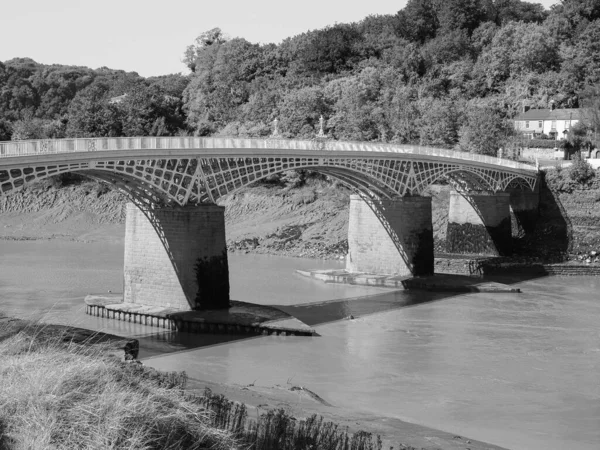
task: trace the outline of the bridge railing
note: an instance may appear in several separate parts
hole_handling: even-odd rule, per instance
[[[431,147],[401,144],[323,140],[304,140],[214,137],[128,137],[106,138],[73,138],[49,140],[32,140],[0,142],[0,158],[6,158],[33,155],[125,150],[200,149],[273,149],[299,151],[306,150],[341,151],[381,152],[434,156],[470,161],[503,166],[509,168],[531,171],[537,170],[532,166],[510,160],[482,155]]]

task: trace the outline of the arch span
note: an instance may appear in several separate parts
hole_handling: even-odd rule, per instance
[[[538,176],[509,172],[499,172],[489,168],[462,166],[456,163],[411,161],[389,156],[370,157],[337,157],[327,154],[300,156],[264,156],[193,158],[189,157],[149,158],[88,158],[78,161],[65,160],[56,163],[0,164],[0,192],[4,193],[21,187],[28,183],[62,173],[75,172],[88,175],[126,189],[139,201],[143,201],[149,208],[153,204],[175,204],[181,206],[188,204],[215,203],[221,197],[269,176],[289,170],[303,169],[312,170],[344,180],[356,190],[372,198],[390,198],[419,195],[430,185],[444,177],[454,180],[463,190],[491,191],[496,192],[505,190],[508,186],[517,185],[522,189],[534,189]]]
[[[504,189],[515,180],[520,180],[523,187],[534,190],[537,180],[537,170],[533,167],[507,160],[435,148],[418,146],[321,140],[304,141],[290,140],[180,137],[136,137],[132,138],[101,138],[28,141],[0,143],[0,193],[18,188],[29,182],[49,176],[70,171],[93,171],[110,172],[133,179],[139,189],[166,202],[181,205],[214,202],[220,197],[275,173],[295,169],[313,169],[344,177],[361,189],[373,189],[372,196],[395,197],[419,195],[430,185],[443,176],[458,176],[470,189],[482,189],[496,192]]]

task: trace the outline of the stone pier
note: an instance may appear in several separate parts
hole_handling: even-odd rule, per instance
[[[194,309],[227,307],[229,303],[229,282],[227,266],[224,214],[224,208],[216,205],[156,208],[143,211],[130,202],[127,206],[124,267],[124,302],[155,306],[174,308],[184,311]],[[200,258],[205,279],[211,279],[209,283],[199,287],[195,267]]]
[[[389,200],[363,200],[359,195],[352,195],[350,201],[348,240],[348,252],[346,268],[349,272],[365,272],[386,275],[424,276],[433,274],[434,263],[431,197],[406,197]]]
[[[534,191],[512,190],[510,193],[510,207],[514,217],[514,222],[513,227],[515,230],[515,234],[530,234],[534,231],[539,214],[539,201],[540,199],[538,190]]]
[[[452,191],[450,197],[449,213],[446,242],[448,253],[455,253],[489,255],[493,256],[508,255],[512,254],[512,244],[510,206],[510,194],[506,193],[478,192],[460,193]]]

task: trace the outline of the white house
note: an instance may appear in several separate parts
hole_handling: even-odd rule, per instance
[[[579,109],[554,109],[554,106],[550,109],[529,109],[526,105],[523,112],[514,118],[514,123],[515,129],[521,131],[525,137],[532,139],[537,138],[544,134],[553,139],[557,140],[566,138],[566,136],[571,127],[577,123],[580,119]]]

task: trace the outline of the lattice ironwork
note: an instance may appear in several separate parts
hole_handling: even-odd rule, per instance
[[[130,160],[124,159],[107,159],[95,161],[21,167],[0,168],[0,192],[6,192],[21,187],[26,183],[67,172],[78,172],[112,184],[147,203],[179,204],[215,202],[221,197],[268,176],[288,170],[303,169],[315,170],[339,179],[370,198],[390,198],[412,195],[419,195],[430,185],[440,178],[449,178],[459,190],[488,191],[502,191],[508,188],[535,189],[536,176],[529,177],[488,168],[470,167],[453,163],[435,162],[422,162],[384,157],[379,158],[335,157],[329,155],[325,157],[307,156],[270,156],[239,158],[165,158]]]
[[[180,137],[166,138],[141,137],[134,138],[70,139],[0,143],[0,194],[19,188],[30,182],[66,172],[78,172],[114,185],[148,207],[155,204],[179,204],[216,202],[220,197],[266,177],[286,170],[305,169],[318,171],[341,180],[362,195],[372,199],[414,195],[419,195],[435,181],[445,178],[461,191],[502,191],[508,188],[534,190],[538,173],[532,168],[514,162],[438,149],[384,144],[350,143],[326,140],[307,141]]]

